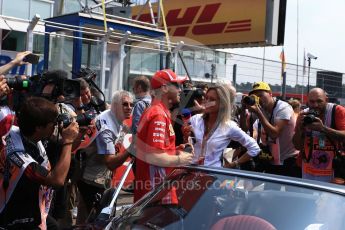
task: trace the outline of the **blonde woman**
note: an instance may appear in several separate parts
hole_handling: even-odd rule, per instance
[[[237,167],[241,164],[247,161],[252,157],[256,156],[261,151],[256,141],[239,128],[237,124],[231,120],[231,110],[233,102],[234,88],[231,86],[224,84],[219,84],[208,88],[206,95],[205,109],[204,113],[195,115],[191,119],[191,128],[194,133],[196,141],[194,145],[195,157],[195,161],[202,165],[217,167],[222,167],[222,155],[223,151],[228,145],[231,140],[237,141],[248,150],[246,154],[242,155],[242,157],[236,161],[230,163],[227,167]]]

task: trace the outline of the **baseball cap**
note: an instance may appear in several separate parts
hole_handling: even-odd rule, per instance
[[[265,82],[257,82],[253,84],[252,89],[249,93],[250,94],[251,94],[255,91],[263,90],[266,91],[271,91],[271,89],[269,85]]]
[[[183,83],[187,78],[187,76],[183,77],[178,77],[172,70],[168,69],[163,69],[165,70],[161,70],[157,71],[151,79],[151,85],[152,89],[157,89],[161,87],[163,85],[170,83]]]

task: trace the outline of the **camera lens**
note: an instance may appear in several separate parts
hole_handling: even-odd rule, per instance
[[[256,101],[254,97],[252,96],[246,96],[243,98],[243,102],[247,105],[248,105],[252,106],[256,104]]]
[[[68,127],[71,123],[72,121],[72,117],[67,113],[62,113],[58,115],[57,121],[60,125],[61,123],[63,124],[63,128],[64,128]]]
[[[24,80],[19,76],[15,76],[17,77],[10,77],[12,78],[6,77],[5,80],[6,78],[6,82],[9,87],[9,88],[13,88],[15,90],[19,90],[28,89],[30,85],[30,82],[28,80]]]

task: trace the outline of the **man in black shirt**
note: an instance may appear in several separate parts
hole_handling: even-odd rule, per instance
[[[8,229],[46,229],[46,219],[49,209],[52,194],[51,187],[63,186],[69,168],[71,156],[71,150],[74,139],[77,137],[79,128],[77,123],[74,121],[66,128],[62,130],[61,134],[62,140],[62,147],[60,158],[52,170],[42,141],[49,138],[56,128],[58,111],[55,105],[51,102],[43,98],[31,97],[24,102],[18,114],[18,127],[13,126],[5,139],[5,145],[1,142],[0,150],[0,227]]]

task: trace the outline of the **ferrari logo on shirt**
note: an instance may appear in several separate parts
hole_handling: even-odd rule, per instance
[[[174,136],[175,134],[174,130],[172,125],[170,124],[169,126],[170,136]]]

